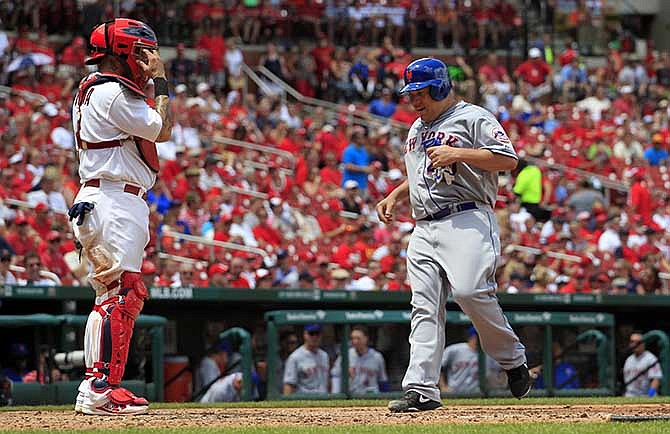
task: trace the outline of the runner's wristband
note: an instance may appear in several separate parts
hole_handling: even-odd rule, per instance
[[[158,77],[157,78],[153,78],[154,87],[154,91],[155,97],[162,96],[160,95],[169,96],[168,86],[166,78]]]

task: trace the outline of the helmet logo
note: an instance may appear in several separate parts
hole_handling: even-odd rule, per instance
[[[413,71],[412,69],[408,69],[406,72],[406,81],[410,82],[412,81]]]

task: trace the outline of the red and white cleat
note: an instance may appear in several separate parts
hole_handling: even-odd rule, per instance
[[[75,412],[91,415],[129,415],[144,414],[148,412],[149,404],[147,400],[136,396],[131,392],[125,388],[119,387],[114,388],[108,387],[98,390],[89,382],[84,381],[80,387],[75,406]]]

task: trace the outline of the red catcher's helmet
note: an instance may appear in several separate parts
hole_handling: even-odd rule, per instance
[[[155,32],[146,24],[137,20],[122,18],[117,18],[97,26],[90,35],[91,57],[86,60],[87,66],[99,63],[103,57],[108,55],[118,58],[126,70],[126,75],[136,83],[140,88],[144,87],[149,77],[145,77],[137,63],[137,59],[142,57],[142,49],[157,50],[158,44]]]

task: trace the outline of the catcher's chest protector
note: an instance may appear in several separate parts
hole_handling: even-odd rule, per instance
[[[79,88],[77,96],[77,103],[80,108],[89,94],[88,91],[93,86],[109,82],[117,82],[141,98],[146,99],[145,93],[131,80],[119,75],[106,73],[108,74],[95,74],[87,80],[81,82]],[[157,173],[160,168],[160,164],[155,143],[140,137],[133,137],[133,138],[143,162],[153,171]],[[79,137],[79,128],[75,133],[77,140],[77,144],[81,147],[82,140]],[[120,146],[115,142],[110,142],[109,146],[98,146],[97,149],[108,147]]]

